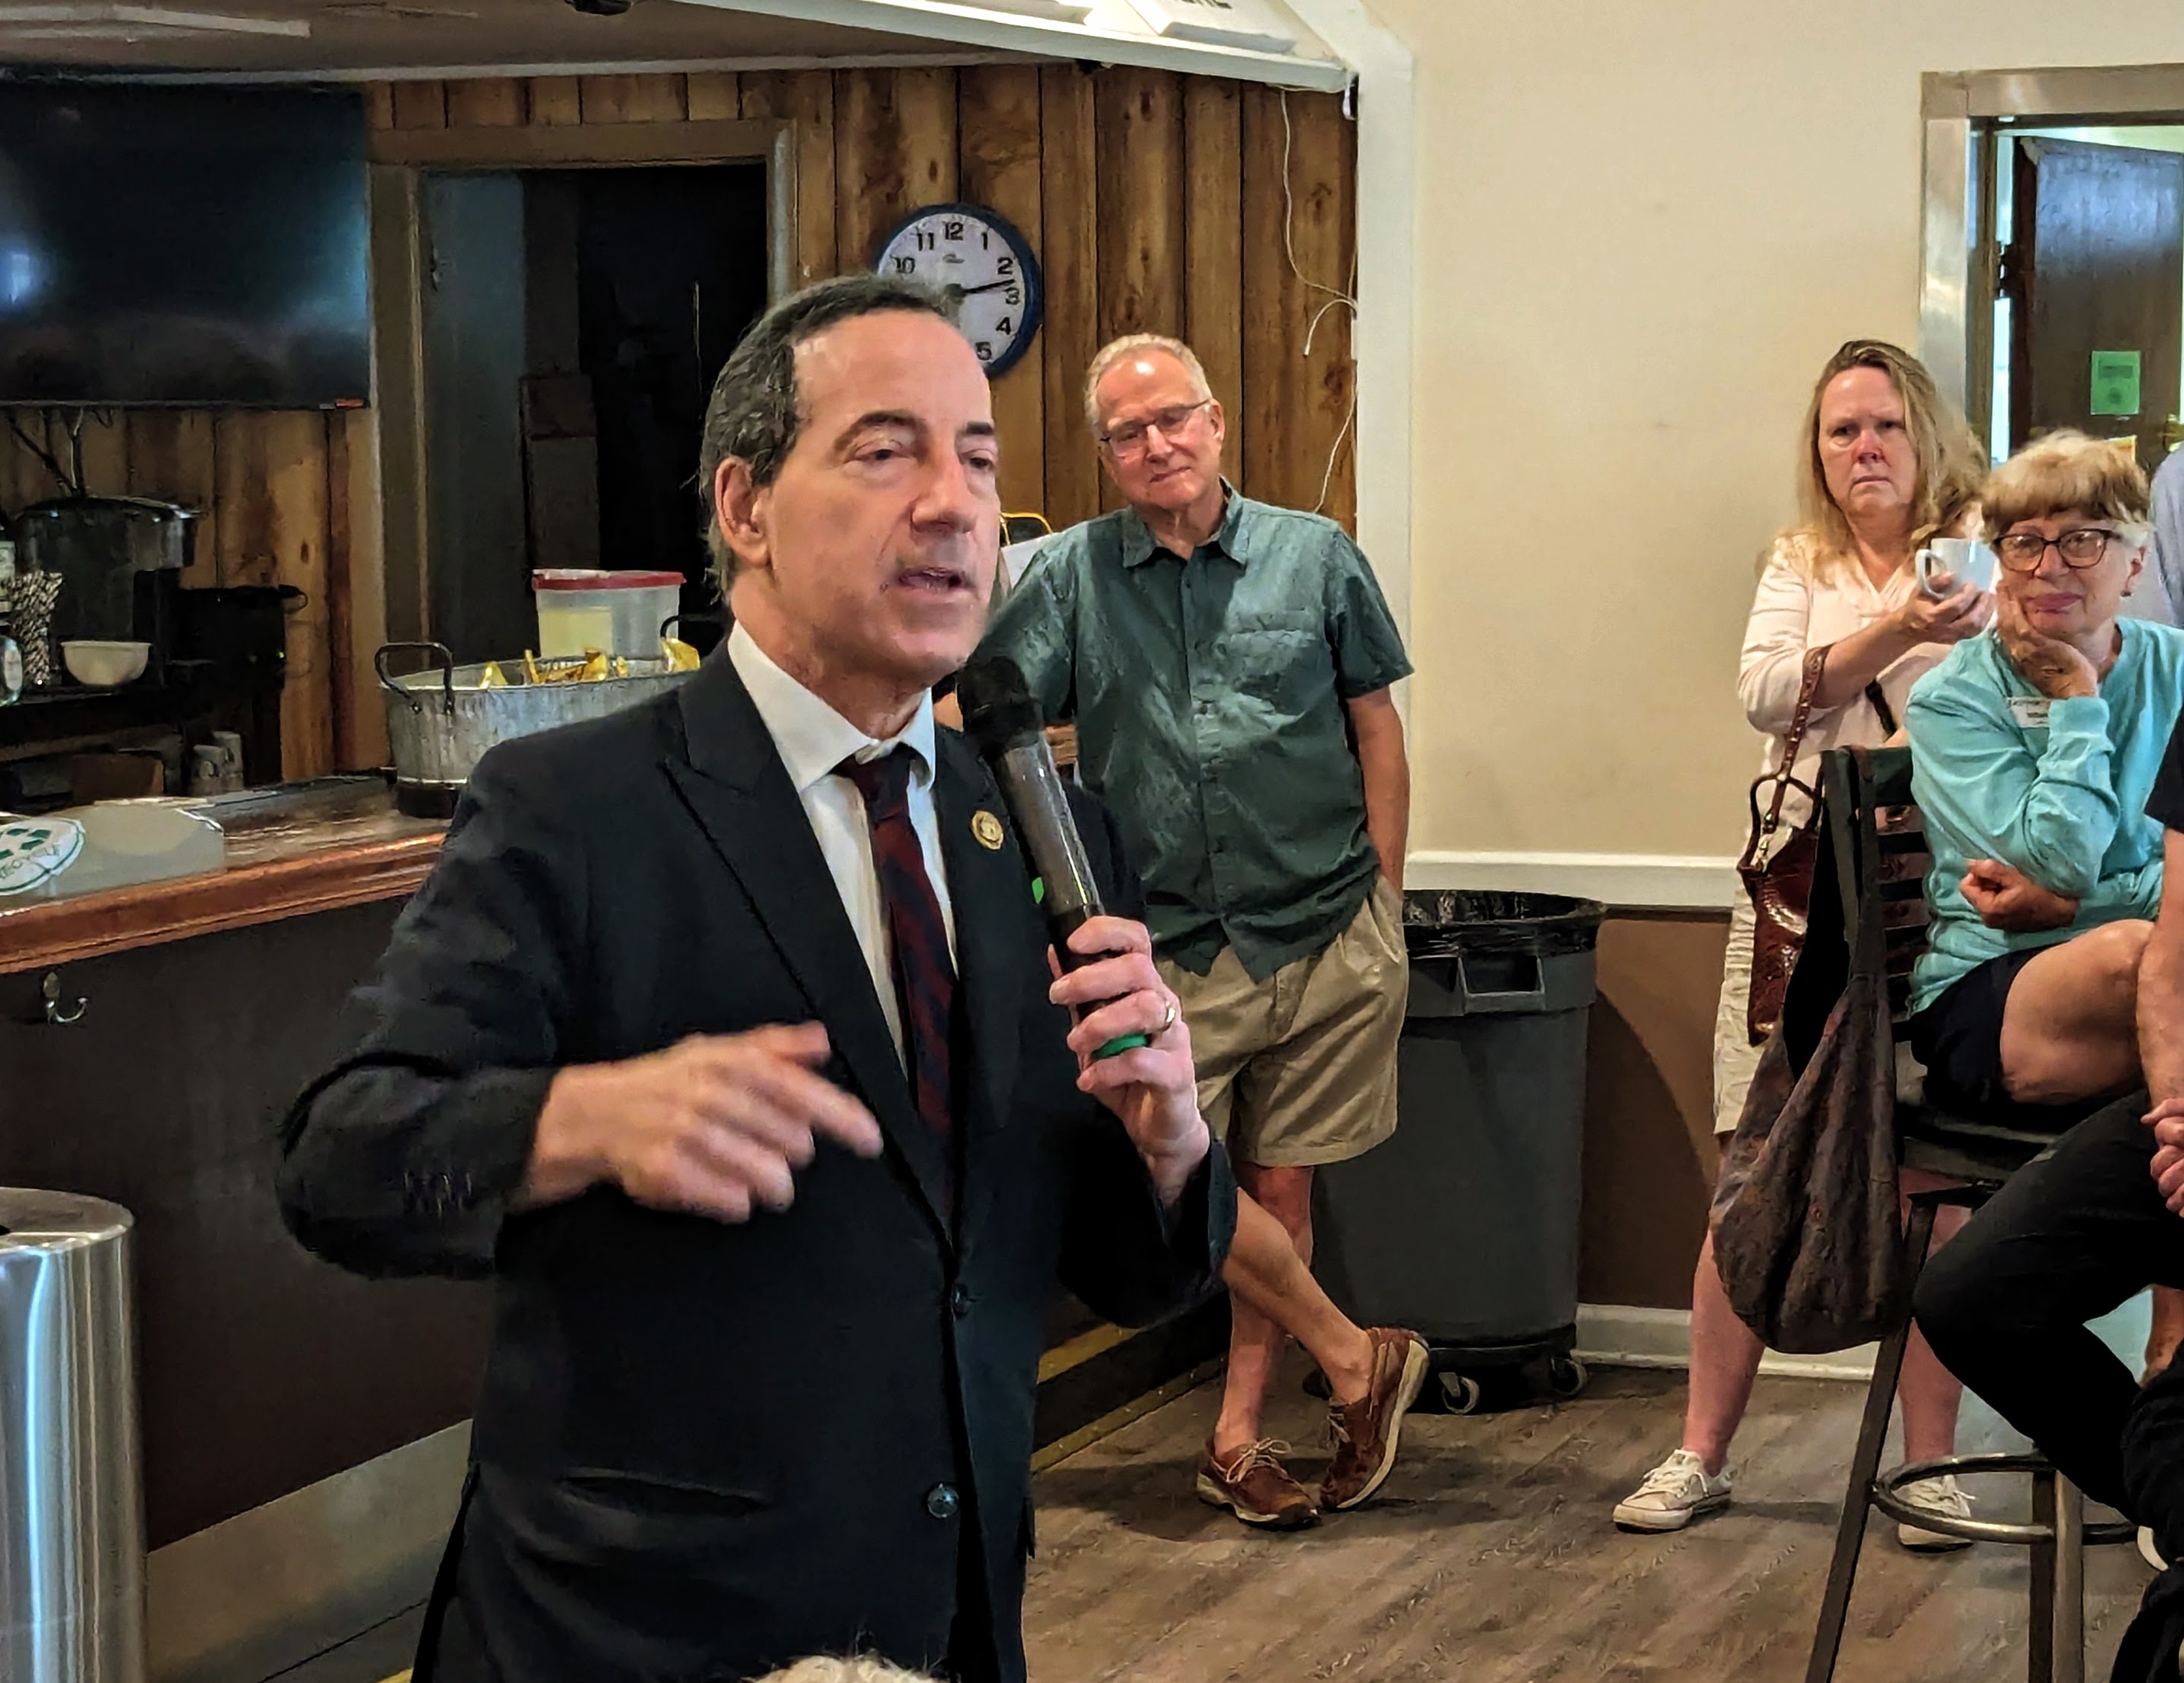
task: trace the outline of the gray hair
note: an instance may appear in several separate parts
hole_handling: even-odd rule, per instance
[[[883,1660],[868,1656],[846,1658],[816,1657],[804,1659],[762,1680],[758,1683],[933,1683],[920,1674],[905,1671]]]
[[[822,281],[775,304],[748,330],[723,365],[712,390],[703,424],[698,486],[716,585],[724,597],[735,570],[735,559],[717,523],[713,490],[722,463],[733,458],[746,464],[755,486],[771,484],[795,443],[805,416],[794,369],[798,347],[842,322],[875,314],[899,312],[933,315],[955,326],[958,316],[949,297],[918,283],[873,274],[859,274]]]
[[[1117,365],[1135,354],[1150,352],[1163,353],[1180,363],[1190,375],[1201,398],[1210,400],[1212,395],[1206,372],[1199,358],[1187,344],[1175,337],[1150,333],[1139,333],[1117,338],[1097,353],[1088,370],[1084,391],[1084,409],[1087,424],[1096,435],[1102,425],[1097,402],[1099,386]]]

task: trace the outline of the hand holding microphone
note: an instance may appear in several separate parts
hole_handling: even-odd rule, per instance
[[[1150,935],[1141,924],[1106,914],[1084,844],[1044,736],[1042,715],[1016,663],[998,658],[975,663],[962,673],[957,690],[967,732],[994,775],[1035,874],[1034,888],[1053,940],[1050,965],[1057,977],[1050,997],[1077,1015],[1068,1043],[1080,1062],[1079,1086],[1120,1118],[1165,1199],[1172,1202],[1209,1148],[1210,1136],[1198,1110],[1190,1036],[1175,997],[1161,980],[1152,960]]]
[[[1084,952],[1071,944],[1076,931],[1106,914],[1089,858],[1044,733],[1042,714],[1016,662],[1002,658],[975,662],[961,672],[956,691],[967,733],[995,778],[1036,875],[1033,890],[1045,916],[1061,974],[1074,971],[1104,946]],[[1099,1045],[1093,1056],[1105,1059],[1149,1044],[1146,1032],[1129,1030]],[[1102,1003],[1104,997],[1080,987],[1071,991],[1072,1003],[1088,1007]]]

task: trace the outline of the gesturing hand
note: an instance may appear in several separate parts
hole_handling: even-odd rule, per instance
[[[2032,932],[2066,927],[2075,920],[2080,907],[2079,900],[2053,892],[2005,863],[1986,859],[1973,859],[1958,888],[1986,926],[2009,933]]]
[[[1070,936],[1070,949],[1087,962],[1065,975],[1051,952],[1049,966],[1057,978],[1049,993],[1054,1002],[1082,1012],[1067,1040],[1081,1067],[1078,1086],[1118,1116],[1166,1199],[1174,1197],[1208,1149],[1211,1137],[1197,1108],[1195,1068],[1189,1033],[1174,995],[1163,984],[1152,961],[1150,936],[1143,925],[1112,916],[1089,919]],[[1102,1060],[1094,1054],[1112,1041],[1133,1034],[1148,1036],[1148,1045]]]
[[[2034,630],[2014,599],[2005,597],[2000,601],[1996,619],[1997,635],[2017,671],[2045,696],[2054,700],[2098,696],[2100,677],[2092,663],[2077,647]]]
[[[555,1077],[541,1114],[522,1196],[532,1205],[560,1202],[601,1183],[616,1185],[638,1203],[741,1223],[758,1208],[785,1208],[794,1197],[794,1172],[810,1164],[822,1136],[867,1157],[883,1149],[879,1125],[861,1103],[816,1073],[829,1052],[825,1030],[816,1024],[766,1027],[738,1035],[691,1037],[666,1050],[622,1062],[565,1069]]]

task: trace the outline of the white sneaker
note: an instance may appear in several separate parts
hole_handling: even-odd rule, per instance
[[[1907,1503],[1942,1518],[1970,1519],[1974,1499],[1959,1487],[1953,1476],[1944,1475],[1903,1486],[1898,1494]],[[1903,1548],[1920,1552],[1947,1552],[1970,1547],[1972,1540],[1899,1521],[1897,1537]]]
[[[1680,1448],[1647,1475],[1637,1490],[1613,1509],[1613,1523],[1624,1530],[1654,1533],[1680,1530],[1699,1514],[1726,1506],[1730,1502],[1732,1470],[1725,1463],[1720,1473],[1708,1476],[1697,1453]]]
[[[2168,1571],[2169,1564],[2160,1554],[2154,1534],[2151,1527],[2141,1526],[2137,1532],[2137,1547],[2142,1558],[2158,1573]]]

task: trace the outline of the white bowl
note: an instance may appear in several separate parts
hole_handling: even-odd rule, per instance
[[[60,644],[65,669],[79,682],[93,687],[114,687],[127,683],[143,675],[148,660],[150,644],[141,642],[70,640]]]

